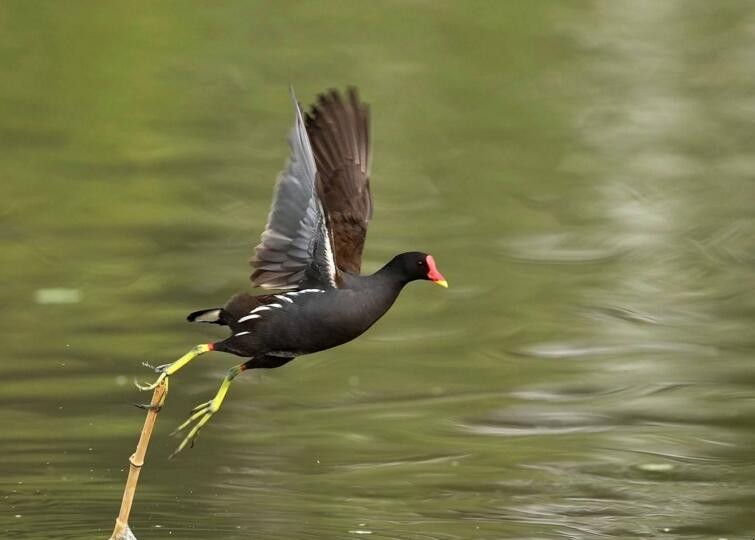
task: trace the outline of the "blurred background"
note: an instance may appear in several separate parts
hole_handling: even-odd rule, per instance
[[[195,448],[167,461],[179,440],[168,437],[192,406],[211,397],[234,357],[215,353],[201,358],[174,378],[142,474],[130,524],[139,538],[436,539],[750,538],[755,532],[754,218],[755,4],[746,1],[440,2],[3,2],[0,11],[0,225],[3,349],[0,430],[0,535],[4,538],[104,538],[110,534],[144,414],[130,404],[148,399],[131,382],[154,377],[141,363],[170,363],[194,345],[224,337],[222,328],[186,324],[186,313],[218,304],[249,285],[247,261],[266,220],[274,180],[287,155],[286,134],[292,122],[288,85],[306,105],[325,89],[355,84],[372,107],[375,211],[365,252],[367,272],[375,270],[396,252],[417,249],[433,253],[451,288],[447,291],[422,283],[408,287],[393,310],[360,340],[272,371],[249,373],[237,379],[221,412],[203,431]]]

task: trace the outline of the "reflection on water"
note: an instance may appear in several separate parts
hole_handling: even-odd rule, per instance
[[[159,420],[131,524],[140,538],[337,538],[456,539],[479,538],[741,538],[754,532],[755,483],[752,355],[753,255],[752,169],[755,10],[745,2],[642,2],[582,5],[497,3],[484,18],[460,4],[337,7],[346,24],[325,28],[321,9],[253,4],[139,8],[15,5],[0,22],[0,140],[4,196],[0,224],[5,291],[3,376],[1,537],[15,538],[100,538],[109,534],[142,415],[129,404],[142,398],[129,381],[145,374],[140,362],[165,363],[220,332],[183,324],[185,313],[218,302],[246,283],[246,257],[265,221],[273,179],[285,156],[284,134],[290,120],[286,89],[292,80],[303,100],[330,84],[357,83],[374,110],[376,208],[364,264],[373,271],[395,252],[416,248],[433,252],[453,288],[409,287],[390,314],[357,343],[297,361],[279,370],[239,377],[222,414],[203,433],[195,449],[167,462],[176,441],[167,436],[196,402],[212,394],[233,358],[212,354],[179,376]]]

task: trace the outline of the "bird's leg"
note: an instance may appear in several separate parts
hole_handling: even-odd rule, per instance
[[[136,386],[141,390],[145,391],[154,389],[165,380],[167,383],[167,377],[177,372],[197,356],[213,350],[213,343],[197,345],[179,359],[172,363],[159,366],[153,369],[160,374],[156,380],[152,383],[147,385],[143,385],[135,381]]]
[[[193,445],[198,434],[201,429],[221,407],[230,386],[232,380],[239,374],[246,369],[245,364],[241,364],[228,370],[227,374],[214,398],[195,407],[191,412],[190,417],[173,432],[172,435],[177,434],[185,429],[194,422],[197,421],[175,451],[170,455],[170,459],[180,452],[188,445]]]

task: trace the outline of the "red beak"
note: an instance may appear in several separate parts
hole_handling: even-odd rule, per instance
[[[429,269],[427,275],[428,279],[441,286],[447,289],[448,285],[447,282],[437,268],[434,260],[432,256],[428,255],[426,258],[426,262]]]

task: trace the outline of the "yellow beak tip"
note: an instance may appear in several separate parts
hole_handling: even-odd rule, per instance
[[[448,288],[448,284],[446,280],[439,280],[433,282],[445,288]]]

